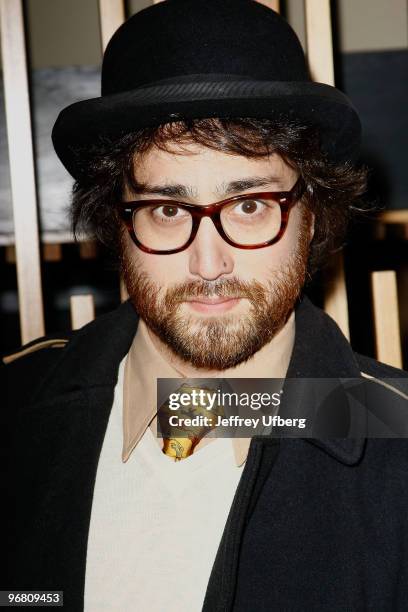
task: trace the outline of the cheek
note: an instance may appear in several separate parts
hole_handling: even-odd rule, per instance
[[[168,286],[170,284],[184,281],[186,274],[187,264],[182,254],[166,255],[159,255],[149,254],[139,250],[135,245],[131,253],[134,269],[144,272],[149,278],[153,282],[160,287]]]
[[[241,276],[256,278],[260,279],[269,277],[271,271],[276,270],[282,267],[296,250],[299,242],[299,233],[301,222],[301,214],[296,207],[291,212],[286,230],[282,238],[275,244],[268,247],[246,251],[242,251],[236,258],[236,268],[238,276],[240,276],[240,271],[242,272]]]
[[[300,240],[300,236],[303,223],[303,214],[299,206],[292,209],[289,217],[289,221],[284,234],[280,241],[271,247],[274,249],[276,259],[282,264],[297,250]]]

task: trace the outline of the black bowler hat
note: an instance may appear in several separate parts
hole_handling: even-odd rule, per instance
[[[273,118],[281,115],[320,127],[322,148],[333,161],[354,160],[359,150],[361,126],[357,112],[347,97],[335,87],[313,82],[309,76],[300,42],[287,22],[277,13],[254,0],[166,0],[136,13],[115,32],[105,51],[102,68],[102,97],[76,102],[61,111],[51,132],[55,150],[68,171],[76,178],[80,175],[80,159],[76,153],[77,149],[90,147],[100,135],[115,137],[137,129],[186,118],[231,117]]]

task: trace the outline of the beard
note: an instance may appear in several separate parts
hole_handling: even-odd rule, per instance
[[[198,369],[223,371],[246,361],[268,343],[284,326],[292,311],[305,283],[310,241],[310,215],[303,209],[296,248],[283,265],[270,271],[270,279],[264,284],[256,280],[243,281],[236,277],[223,278],[212,281],[198,279],[173,285],[164,291],[142,270],[138,261],[127,252],[124,233],[120,233],[119,244],[120,270],[133,306],[149,328],[178,358]],[[200,317],[180,312],[182,302],[190,299],[216,296],[231,298],[247,298],[250,304],[250,310],[244,315],[229,313],[219,316]]]

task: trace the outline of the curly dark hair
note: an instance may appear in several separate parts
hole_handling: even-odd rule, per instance
[[[175,121],[125,134],[115,139],[101,137],[90,150],[77,152],[82,166],[81,176],[74,184],[70,213],[72,229],[76,241],[80,232],[85,233],[89,238],[99,240],[117,257],[119,253],[119,232],[122,226],[114,204],[122,198],[124,187],[133,185],[135,161],[153,146],[171,152],[171,144],[181,147],[185,144],[196,143],[221,152],[255,158],[277,153],[301,175],[306,187],[301,203],[315,214],[315,233],[311,245],[308,271],[310,276],[325,264],[331,253],[342,247],[350,218],[365,209],[360,198],[366,189],[367,169],[349,162],[337,163],[329,160],[321,149],[318,128],[285,118],[279,120],[244,118],[206,118],[202,119]]]

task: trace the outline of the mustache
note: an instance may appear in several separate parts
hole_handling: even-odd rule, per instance
[[[234,277],[235,278],[222,279],[213,281],[193,280],[173,287],[167,291],[164,299],[166,307],[171,309],[177,304],[190,299],[204,297],[209,298],[213,297],[238,298],[246,298],[252,301],[258,301],[265,298],[265,288],[257,281],[242,281]]]

